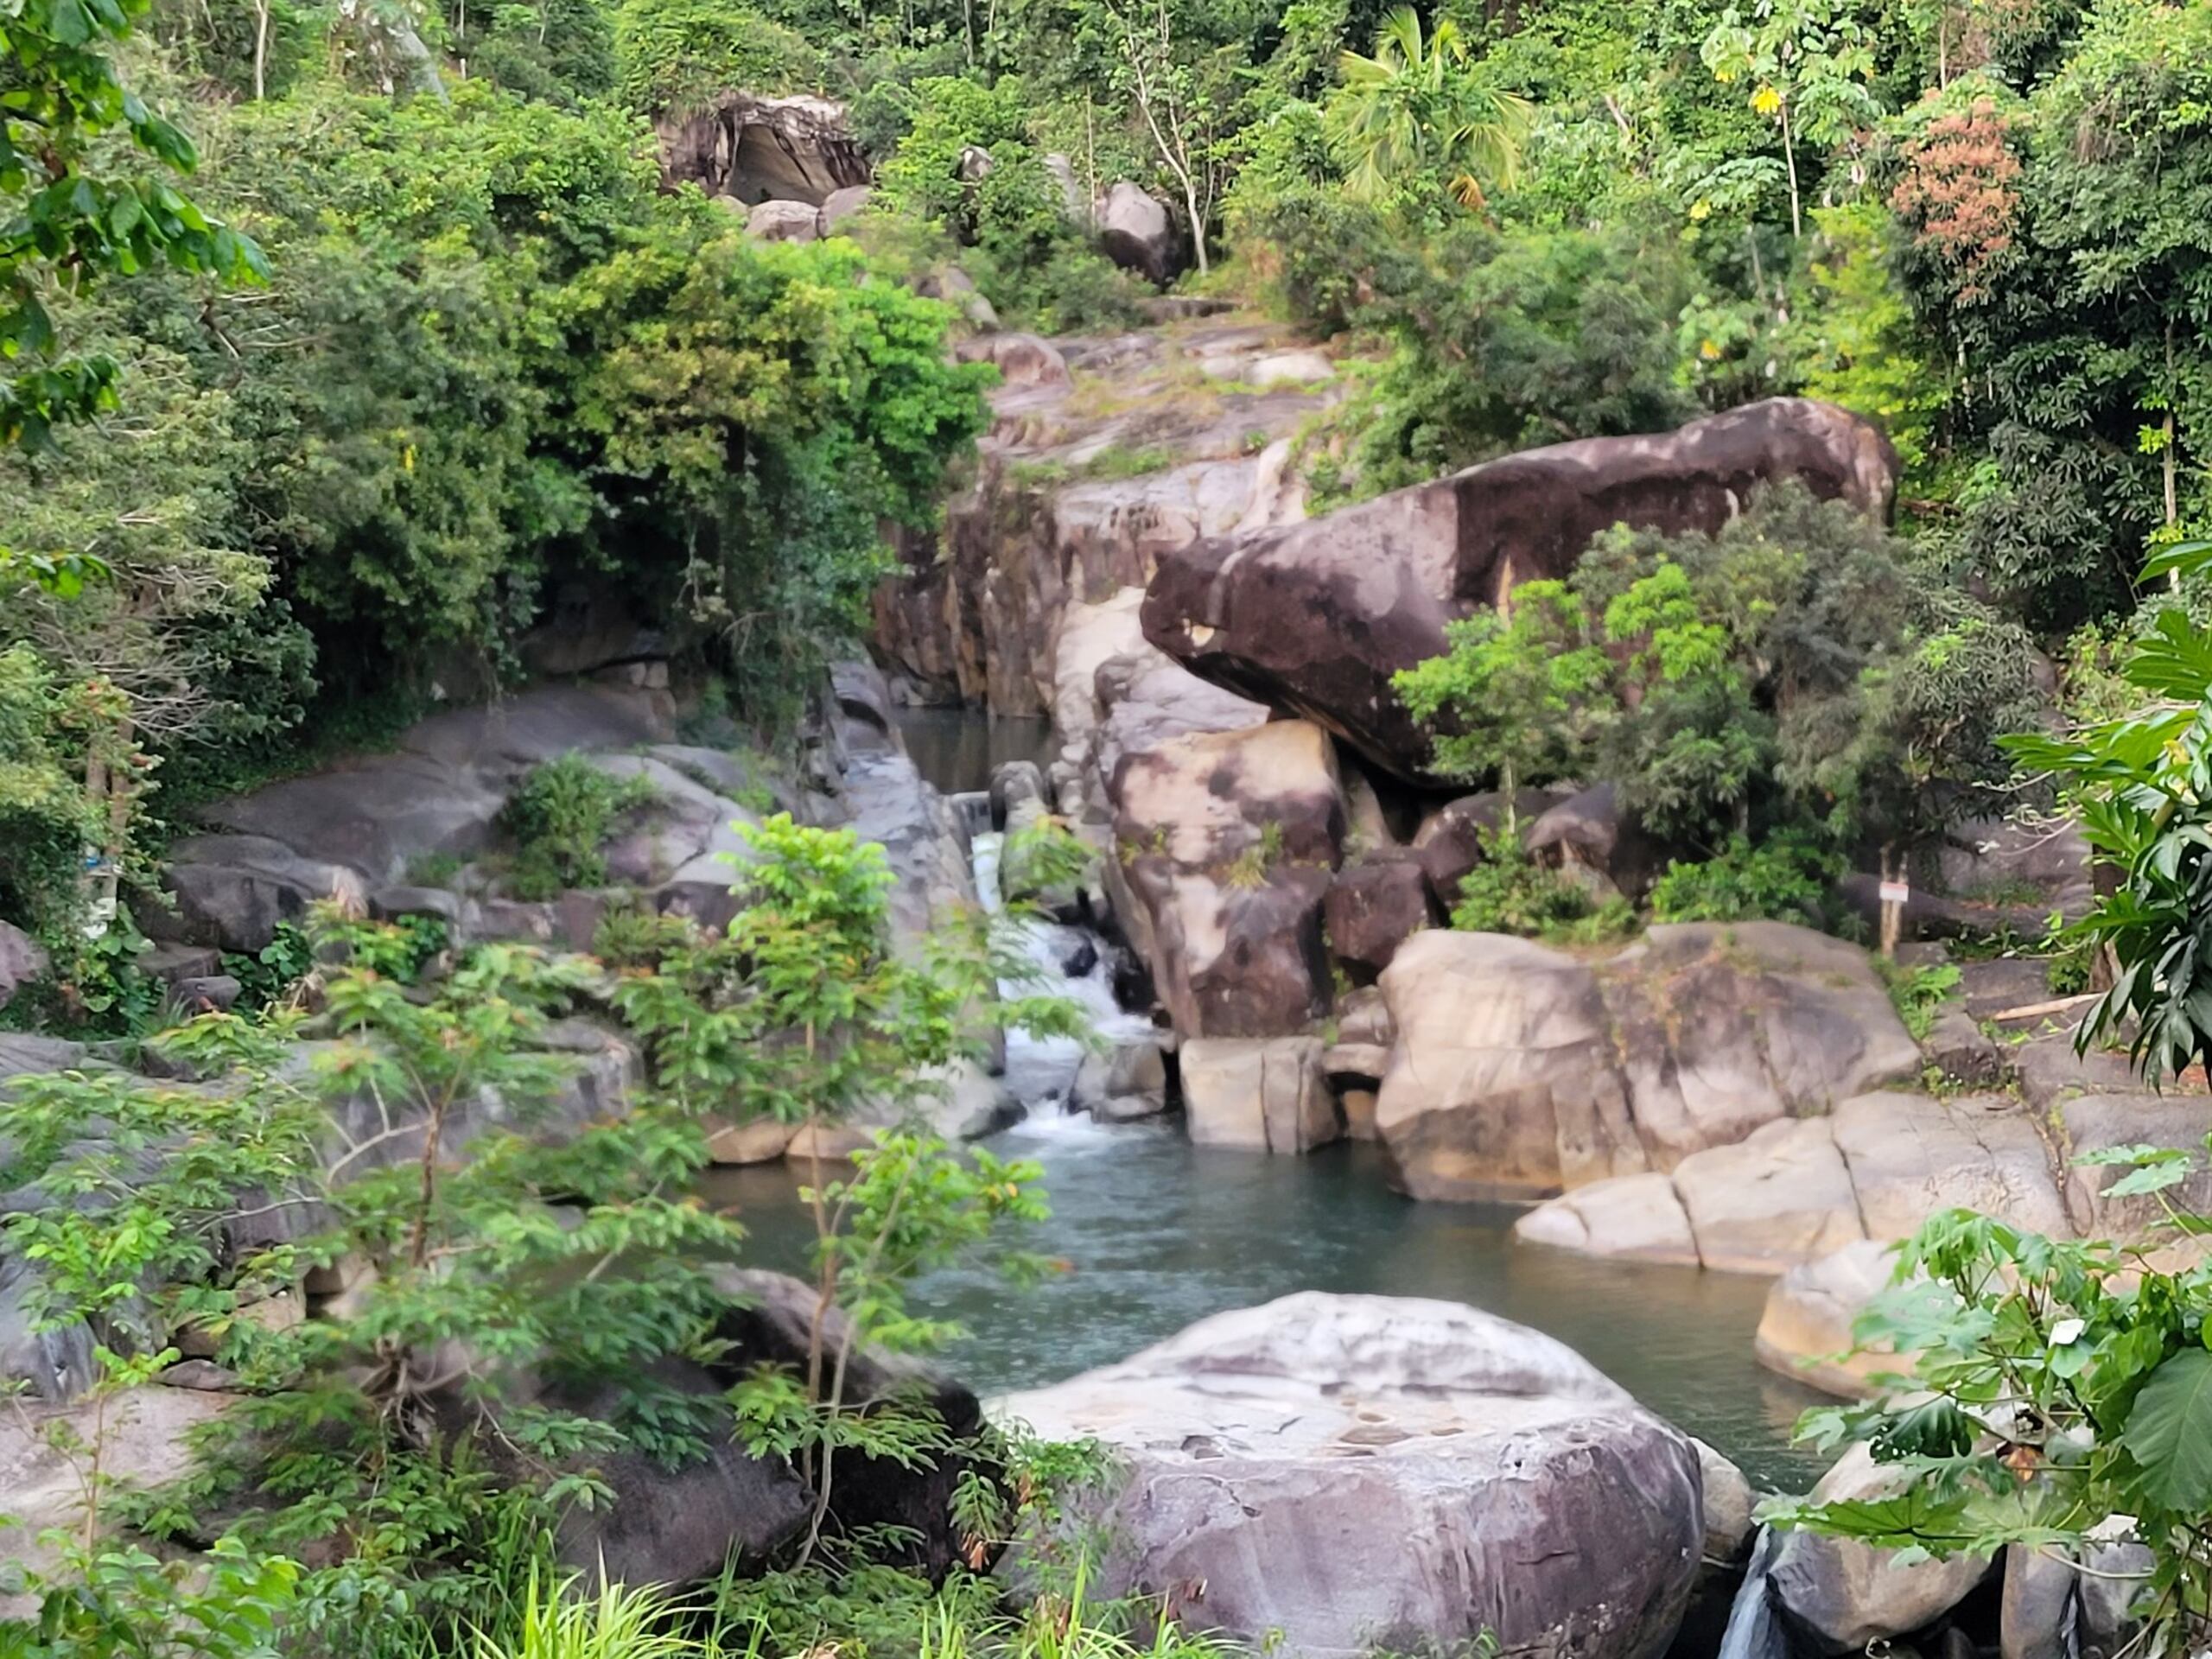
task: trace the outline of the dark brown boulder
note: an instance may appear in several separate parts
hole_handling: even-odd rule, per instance
[[[1424,818],[1413,837],[1412,849],[1427,874],[1436,900],[1447,910],[1459,901],[1460,885],[1466,874],[1484,861],[1482,836],[1497,829],[1503,819],[1505,798],[1502,791],[1485,791],[1450,801]],[[1523,788],[1514,794],[1516,820],[1524,830],[1560,800],[1552,791]]]
[[[1609,782],[1592,786],[1551,807],[1526,829],[1524,842],[1531,857],[1568,874],[1601,900],[1617,895],[1638,900],[1667,866],[1667,852],[1618,803],[1615,785]]]
[[[1428,739],[1396,699],[1390,676],[1445,650],[1445,624],[1497,601],[1519,582],[1567,575],[1593,534],[1619,522],[1672,533],[1718,531],[1764,481],[1796,477],[1815,493],[1886,517],[1897,471],[1894,451],[1874,424],[1830,404],[1778,397],[1700,419],[1669,434],[1580,440],[1514,454],[1298,524],[1213,538],[1162,553],[1142,610],[1146,639],[1202,677],[1246,696],[1306,716],[1338,733],[1385,769],[1414,781],[1430,780]]]
[[[1401,854],[1346,868],[1335,876],[1324,903],[1324,926],[1332,952],[1353,969],[1355,977],[1371,977],[1387,966],[1405,938],[1437,920],[1430,901],[1427,880],[1421,864],[1412,856]]]

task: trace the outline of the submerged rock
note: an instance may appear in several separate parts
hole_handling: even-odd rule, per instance
[[[1258,1643],[1279,1633],[1287,1659],[1337,1659],[1376,1649],[1451,1651],[1489,1630],[1508,1652],[1575,1659],[1649,1659],[1664,1649],[1682,1615],[1707,1533],[1697,1448],[1560,1343],[1454,1302],[1308,1293],[1207,1319],[1122,1363],[1000,1402],[995,1411],[1052,1438],[1096,1436],[1122,1455],[1125,1474],[1083,1519],[1101,1523],[1111,1542],[1093,1586],[1100,1595],[1163,1595],[1185,1624]]]
[[[1445,651],[1446,622],[1498,601],[1520,582],[1568,575],[1594,533],[1618,522],[1669,532],[1719,531],[1763,481],[1796,477],[1818,497],[1845,499],[1871,514],[1886,516],[1895,486],[1897,458],[1875,425],[1834,405],[1800,398],[1773,398],[1694,421],[1670,434],[1579,440],[1514,454],[1291,526],[1221,537],[1164,553],[1147,594],[1146,637],[1206,679],[1328,726],[1381,766],[1417,782],[1429,780],[1430,739],[1392,690],[1390,676]]]

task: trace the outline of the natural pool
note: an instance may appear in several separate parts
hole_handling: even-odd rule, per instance
[[[1209,1313],[1308,1288],[1460,1300],[1547,1332],[1573,1345],[1661,1414],[1723,1450],[1759,1485],[1802,1489],[1825,1465],[1788,1446],[1789,1424],[1818,1395],[1758,1366],[1751,1348],[1768,1281],[1688,1269],[1611,1263],[1513,1243],[1510,1208],[1414,1204],[1389,1191],[1374,1147],[1344,1143],[1299,1159],[1192,1147],[1176,1122],[1093,1127],[1087,1118],[1040,1117],[995,1139],[994,1150],[1041,1161],[1053,1216],[1025,1243],[1067,1263],[1067,1272],[1032,1290],[1014,1290],[987,1272],[939,1274],[918,1299],[928,1313],[960,1321],[972,1334],[948,1357],[963,1376],[985,1393],[1048,1382],[1124,1357]],[[810,1230],[787,1168],[771,1166],[715,1173],[713,1195],[741,1208],[765,1261],[798,1266]]]

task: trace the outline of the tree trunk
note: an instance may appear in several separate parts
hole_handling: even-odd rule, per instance
[[[1780,117],[1784,147],[1793,232],[1793,238],[1802,238],[1802,232],[1799,181],[1794,156],[1794,143],[1789,102],[1785,97],[1780,106]]]
[[[1904,905],[1903,900],[1891,899],[1885,891],[1880,896],[1879,953],[1885,960],[1894,960],[1901,936]],[[1885,890],[1893,882],[1902,880],[1904,865],[1893,847],[1885,846],[1879,856],[1880,882]]]
[[[256,29],[253,64],[253,95],[256,102],[263,101],[265,96],[265,74],[270,14],[270,0],[256,0]]]

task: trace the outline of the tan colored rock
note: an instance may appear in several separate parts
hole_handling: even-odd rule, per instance
[[[1942,1097],[1879,1092],[1845,1101],[1834,1116],[1834,1139],[1849,1170],[1866,1236],[1886,1243],[1908,1238],[1930,1216],[1947,1208],[1970,1208],[2024,1230],[2065,1238],[2073,1230],[2052,1175],[2050,1153],[2030,1116],[2014,1101],[1999,1095]]]
[[[1021,388],[1065,388],[1070,383],[1069,370],[1062,353],[1050,342],[1032,333],[1002,332],[977,336],[963,341],[956,347],[956,355],[963,361],[988,361],[999,369],[1002,385]]]
[[[305,1321],[305,1311],[300,1293],[288,1288],[238,1305],[234,1316],[236,1322],[273,1332],[294,1329]],[[186,1358],[213,1359],[222,1347],[226,1338],[199,1325],[188,1325],[172,1333],[172,1344]]]
[[[1297,1154],[1342,1136],[1335,1100],[1320,1067],[1321,1044],[1311,1037],[1265,1039],[1197,1039],[1179,1047],[1180,1079],[1188,1131],[1193,1143]]]
[[[820,237],[819,210],[817,205],[796,200],[767,200],[753,206],[746,214],[746,234],[761,241],[804,243],[816,241]]]
[[[1508,936],[1430,930],[1407,939],[1380,980],[1399,1034],[1395,1057],[1381,1091],[1376,1123],[1399,1185],[1415,1198],[1454,1200],[1535,1198],[1647,1167],[1616,1061],[1605,1001],[1587,966],[1563,951]]]
[[[1353,1141],[1371,1142],[1378,1139],[1375,1125],[1375,1116],[1377,1107],[1377,1094],[1372,1090],[1354,1087],[1341,1089],[1338,1096],[1346,1137]]]
[[[1770,1287],[1755,1339],[1755,1351],[1759,1362],[1778,1373],[1845,1399],[1868,1397],[1878,1391],[1871,1380],[1877,1375],[1905,1373],[1911,1360],[1890,1352],[1855,1352],[1854,1323],[1872,1299],[1889,1285],[1895,1262],[1888,1243],[1864,1239],[1789,1269]]]
[[[216,1417],[236,1397],[215,1392],[158,1386],[132,1389],[96,1402],[51,1408],[29,1403],[0,1414],[0,1502],[14,1525],[0,1536],[0,1549],[11,1563],[32,1571],[51,1571],[60,1563],[41,1536],[51,1529],[75,1535],[82,1530],[86,1491],[82,1462],[55,1449],[48,1436],[56,1432],[83,1443],[100,1442],[104,1474],[128,1486],[145,1490],[180,1478],[194,1466],[190,1433]],[[0,1592],[0,1619],[35,1614],[36,1604],[29,1598]]]
[[[1642,1142],[1655,1167],[1669,1168],[1694,1151],[1741,1141],[1756,1128],[1781,1117],[1815,1115],[1884,1084],[1917,1077],[1922,1062],[1865,950],[1808,928],[1778,922],[1656,925],[1599,970]]]
[[[1674,1185],[1682,1202],[1703,1263],[1708,1268],[1771,1273],[1826,1254],[1864,1237],[1849,1174],[1826,1119],[1769,1122],[1738,1144],[1713,1147],[1686,1159],[1674,1171]]]
[[[799,1126],[763,1116],[739,1124],[719,1124],[709,1132],[707,1148],[712,1163],[723,1166],[745,1166],[772,1161],[784,1156],[799,1131]]]
[[[1700,1266],[1700,1251],[1673,1180],[1665,1174],[1648,1173],[1614,1178],[1577,1187],[1529,1211],[1516,1222],[1513,1231],[1517,1241],[1569,1249],[1586,1255],[1628,1258]]]
[[[1236,732],[1189,735],[1122,760],[1112,781],[1116,857],[1129,896],[1145,912],[1149,961],[1160,996],[1179,1037],[1284,1035],[1301,1030],[1330,1011],[1332,988],[1321,946],[1321,906],[1337,861],[1344,820],[1332,745],[1320,728],[1300,721],[1280,721]]]
[[[1988,1574],[1991,1560],[1967,1555],[1900,1566],[1893,1554],[1851,1540],[1795,1530],[1782,1535],[1770,1576],[1774,1595],[1826,1651],[1838,1655],[1862,1653],[1868,1646],[1925,1626],[1958,1605]],[[1818,1502],[1878,1497],[1895,1491],[1900,1473],[1876,1465],[1865,1445],[1854,1446],[1816,1485],[1812,1495]]]
[[[2208,1127],[2212,1127],[2212,1103],[2201,1096],[2105,1094],[2065,1100],[2054,1112],[2061,1142],[2072,1162],[2066,1173],[2065,1206],[2081,1237],[2117,1238],[2143,1236],[2160,1227],[2166,1217],[2165,1203],[2195,1214],[2212,1209],[2212,1173],[2197,1156],[2194,1174],[2164,1193],[2109,1198],[2105,1191],[2128,1173],[2124,1166],[2082,1165],[2077,1160],[2087,1153],[2138,1143],[2202,1153]]]

